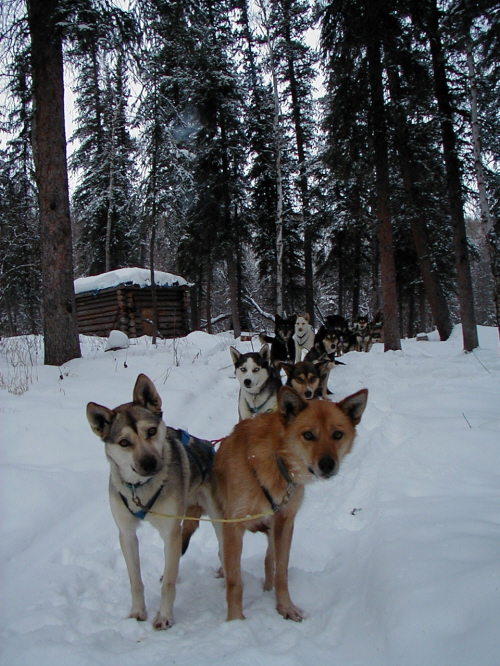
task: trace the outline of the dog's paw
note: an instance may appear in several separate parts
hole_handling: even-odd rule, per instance
[[[229,621],[238,620],[244,620],[246,619],[242,612],[229,613],[228,611],[227,619],[228,623]]]
[[[170,628],[173,624],[173,619],[168,618],[162,615],[158,612],[153,622],[153,628],[156,630],[164,630]]]
[[[145,609],[143,609],[136,611],[132,610],[129,615],[128,618],[135,619],[138,621],[145,621],[147,618],[147,613]]]
[[[223,568],[221,565],[215,572],[215,578],[224,578],[224,573]]]
[[[292,604],[288,605],[277,604],[277,611],[286,619],[292,620],[296,622],[300,622],[304,619],[304,613]]]

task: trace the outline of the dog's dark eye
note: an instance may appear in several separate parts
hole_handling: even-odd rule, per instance
[[[297,377],[294,379],[298,382],[296,383],[304,383],[304,379],[301,377]]]
[[[333,439],[335,440],[339,440],[343,438],[344,434],[342,431],[336,430],[333,434]]]
[[[241,367],[240,370],[241,373],[246,373],[247,371],[248,370],[244,367]]]
[[[255,373],[259,372],[260,370],[260,368],[259,367],[255,367],[252,372]]]
[[[155,436],[157,432],[157,428],[156,427],[152,427],[148,429],[147,436],[149,438],[151,438]]]
[[[126,439],[123,439],[119,441],[119,445],[123,448],[126,448],[130,446],[130,442]]]
[[[313,432],[311,431],[305,431],[303,434],[304,439],[308,441],[313,441],[315,438],[315,436]]]

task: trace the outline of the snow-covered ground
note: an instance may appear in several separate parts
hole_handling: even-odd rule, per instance
[[[129,400],[136,377],[142,371],[153,379],[163,399],[166,423],[212,440],[228,434],[237,419],[237,386],[228,349],[234,342],[228,334],[212,336],[199,332],[153,347],[148,339],[133,340],[127,350],[104,352],[107,340],[82,338],[83,358],[69,362],[61,369],[41,365],[40,341],[3,340],[0,361],[1,386],[0,393],[1,442],[0,455],[0,663],[4,666],[194,665],[345,666],[491,666],[500,664],[500,365],[496,328],[480,328],[480,347],[469,355],[462,352],[459,326],[448,342],[403,340],[403,352],[384,352],[379,344],[369,353],[349,353],[331,375],[330,387],[337,400],[365,386],[371,391],[356,443],[337,478],[309,486],[296,525],[290,563],[290,585],[293,601],[308,613],[301,625],[285,620],[275,612],[274,594],[262,592],[265,538],[247,533],[243,556],[245,621],[226,622],[224,582],[213,575],[218,565],[216,538],[209,523],[202,524],[181,563],[173,629],[155,633],[151,623],[125,619],[130,607],[129,583],[107,499],[108,468],[101,441],[92,433],[85,417],[86,402],[93,401],[112,407]],[[158,608],[163,552],[159,535],[146,523],[139,533],[148,609],[151,621]],[[248,352],[251,343],[236,342],[238,349]]]

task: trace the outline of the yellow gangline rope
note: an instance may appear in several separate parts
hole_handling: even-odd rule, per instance
[[[225,523],[236,523],[249,521],[274,515],[274,511],[271,510],[266,512],[251,515],[240,518],[214,518],[185,516],[181,516],[161,513],[144,507],[140,501],[136,499],[132,499],[137,506],[151,515],[178,520],[199,521]]]

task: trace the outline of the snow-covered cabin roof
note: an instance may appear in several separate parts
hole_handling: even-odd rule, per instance
[[[150,270],[142,268],[132,267],[134,268],[123,268],[93,276],[79,278],[74,281],[75,294],[90,292],[97,292],[104,289],[115,287],[122,285],[137,285],[141,287],[146,287],[151,285],[150,274]],[[189,286],[189,283],[182,277],[174,274],[160,271],[154,271],[155,283],[158,286]]]

